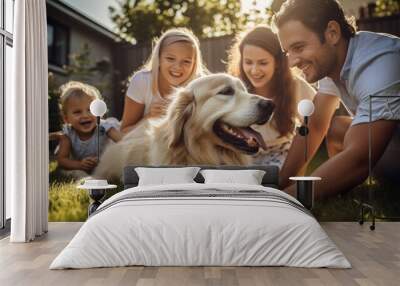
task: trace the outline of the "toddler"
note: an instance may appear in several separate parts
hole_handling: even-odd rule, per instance
[[[59,148],[57,156],[58,166],[67,171],[66,174],[77,178],[84,177],[91,173],[97,164],[97,136],[96,117],[90,113],[90,105],[93,100],[100,98],[100,93],[96,88],[90,85],[75,81],[71,81],[61,86],[60,107],[64,123],[63,130],[63,134],[59,136]],[[109,118],[115,120],[115,123],[111,120],[101,120],[99,128],[100,154],[109,138],[116,143],[122,138],[122,134],[118,130],[118,121],[113,118]]]

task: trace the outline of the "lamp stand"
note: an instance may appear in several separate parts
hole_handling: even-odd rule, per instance
[[[365,210],[369,210],[371,214],[372,218],[372,223],[370,226],[370,230],[375,230],[375,219],[388,220],[399,220],[399,217],[380,217],[376,215],[375,204],[375,189],[373,189],[372,174],[372,132],[371,124],[372,122],[372,99],[377,97],[390,98],[398,98],[398,96],[394,96],[390,95],[386,96],[377,96],[369,95],[369,105],[368,140],[368,178],[367,182],[368,188],[368,195],[369,203],[365,203],[362,198],[360,201],[354,200],[357,204],[361,205],[360,206],[360,218],[359,223],[361,226],[364,222],[364,218]]]
[[[305,163],[307,163],[308,157],[308,135],[309,131],[308,124],[308,116],[304,116],[304,125],[300,126],[298,129],[298,131],[301,136],[305,137],[305,152],[304,150]]]
[[[308,126],[308,116],[305,116],[304,119],[306,133],[305,136],[305,162],[307,165],[308,155],[308,135],[309,131]]]
[[[88,216],[89,216],[97,210],[97,209],[101,204],[101,200],[105,195],[106,190],[104,189],[89,189],[88,192],[89,193],[89,197],[93,200],[88,207]]]
[[[97,133],[97,164],[99,163],[100,151],[100,142],[99,144],[100,136],[100,116],[96,116]]]

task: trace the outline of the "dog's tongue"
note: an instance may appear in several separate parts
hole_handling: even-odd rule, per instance
[[[257,145],[261,146],[265,151],[267,148],[266,144],[262,137],[260,133],[256,132],[256,131],[249,127],[245,128],[241,128],[241,131],[243,135],[250,139],[256,140],[255,141],[259,144]]]

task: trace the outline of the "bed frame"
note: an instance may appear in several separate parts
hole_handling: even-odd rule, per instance
[[[215,166],[199,165],[198,167],[205,169],[235,170],[243,170],[254,169],[267,171],[262,180],[262,185],[267,187],[278,188],[279,176],[279,168],[276,166],[263,166],[259,165],[239,166],[231,166],[225,165]],[[124,189],[134,187],[138,185],[139,178],[135,170],[136,167],[148,167],[161,168],[165,168],[188,167],[186,166],[149,166],[131,165],[124,168],[123,177],[123,181]],[[199,183],[204,183],[204,179],[199,171],[194,180]]]

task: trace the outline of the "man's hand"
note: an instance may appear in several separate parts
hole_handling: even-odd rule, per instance
[[[315,182],[315,198],[319,198],[334,195],[340,192],[349,190],[361,183],[367,178],[369,161],[368,134],[369,126],[368,122],[351,126],[346,134],[344,141],[344,147],[343,151],[328,160],[315,170],[311,176],[321,177],[323,180]],[[371,123],[370,127],[372,136],[371,148],[372,154],[372,166],[374,166],[384,152],[395,131],[398,121],[380,120]]]

